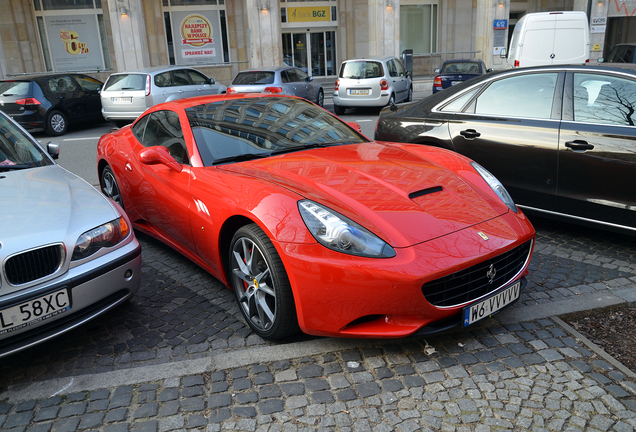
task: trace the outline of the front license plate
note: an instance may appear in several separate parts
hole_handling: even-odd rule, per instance
[[[50,318],[71,309],[69,295],[67,289],[63,289],[24,303],[1,310],[0,311],[0,335],[15,331]]]
[[[470,325],[480,320],[488,317],[507,306],[519,298],[521,285],[521,281],[520,280],[502,291],[477,303],[464,308],[464,318],[463,325],[466,326]]]
[[[132,97],[112,97],[112,102],[115,103],[132,103]]]
[[[369,89],[349,89],[349,95],[369,95]]]

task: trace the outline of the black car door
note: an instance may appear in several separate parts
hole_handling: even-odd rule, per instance
[[[487,87],[461,112],[455,115],[449,122],[449,130],[453,145],[456,151],[474,160],[488,170],[502,182],[517,203],[530,207],[553,208],[557,181],[558,140],[564,75],[557,72],[520,73],[495,80]]]
[[[559,163],[559,179],[557,188],[558,208],[560,212],[600,221],[636,227],[636,81],[631,76],[591,71],[569,72],[566,83],[566,100],[560,138]]]
[[[101,108],[101,102],[99,92],[102,86],[101,82],[87,75],[75,75],[71,77],[75,79],[77,89],[74,96],[77,100],[78,104],[83,112],[78,114],[84,119],[102,119]]]

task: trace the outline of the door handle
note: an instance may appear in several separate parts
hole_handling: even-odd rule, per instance
[[[585,141],[580,140],[576,140],[574,141],[569,141],[565,143],[565,146],[573,150],[574,151],[579,151],[583,152],[587,150],[591,150],[594,149],[594,145],[589,144]]]
[[[479,137],[480,137],[481,134],[475,130],[473,129],[469,129],[462,131],[459,133],[467,139],[473,139]]]

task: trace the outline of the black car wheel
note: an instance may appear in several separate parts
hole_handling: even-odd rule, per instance
[[[61,112],[57,110],[52,110],[48,115],[46,120],[45,129],[46,134],[50,136],[58,136],[62,135],[67,132],[68,124],[67,119],[65,115]]]
[[[107,197],[118,203],[123,209],[124,207],[123,198],[122,198],[119,186],[112,170],[110,166],[106,166],[102,171],[100,178],[100,182],[102,193]]]
[[[265,233],[255,224],[250,224],[239,229],[232,239],[229,259],[231,275],[231,284],[236,296],[241,311],[245,319],[254,332],[265,339],[276,340],[288,337],[299,331],[295,307],[290,284],[281,260],[274,246]]]
[[[345,108],[341,107],[342,106],[336,105],[334,103],[334,111],[336,115],[343,115],[345,112]]]
[[[322,107],[324,103],[324,94],[322,89],[319,89],[317,97],[317,104]]]

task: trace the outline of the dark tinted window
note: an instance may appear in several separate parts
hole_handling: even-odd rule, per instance
[[[636,119],[636,82],[626,79],[602,75],[575,73],[574,78],[574,121],[633,126]]]
[[[558,73],[538,73],[504,78],[494,82],[477,98],[475,104],[471,104],[476,114],[481,114],[505,116],[550,119]]]
[[[284,151],[291,148],[300,148],[306,145],[314,145],[340,143],[358,143],[366,141],[349,127],[330,114],[312,104],[302,100],[270,97],[261,99],[256,98],[214,102],[189,108],[186,111],[200,154],[206,166],[214,165],[215,160],[242,155],[267,155],[274,151]]]
[[[186,70],[190,78],[193,83],[199,85],[204,84],[208,82],[208,78],[200,72],[192,70]]]
[[[252,85],[269,84],[274,83],[275,73],[270,71],[253,71],[249,72],[242,72],[237,75],[231,84],[240,85]]]
[[[77,90],[77,86],[72,78],[68,76],[57,76],[48,79],[48,86],[51,91],[60,93],[76,91]]]
[[[454,63],[448,63],[444,64],[441,73],[446,73],[453,74],[453,73],[480,74],[481,70],[479,63],[461,62]]]
[[[158,87],[170,87],[172,84],[172,77],[170,71],[168,71],[163,73],[155,75],[154,80],[155,85]]]
[[[111,75],[104,86],[104,90],[116,91],[119,90],[145,90],[147,74],[119,74],[117,75]]]
[[[0,84],[0,95],[5,96],[16,96],[29,95],[30,91],[30,82],[20,81],[2,81]]]
[[[187,164],[189,160],[178,114],[172,111],[163,110],[165,111],[157,111],[148,115],[144,125],[139,125],[139,128],[133,128],[133,132],[145,147],[159,146],[163,146],[167,148],[172,156],[180,163]]]
[[[75,76],[75,79],[84,91],[92,91],[99,90],[102,84],[101,82],[95,79],[88,76]]]
[[[187,71],[183,70],[177,70],[173,71],[173,81],[175,86],[185,86],[190,85],[190,82],[188,76]]]
[[[348,78],[358,79],[369,78],[375,78],[382,77],[384,74],[382,65],[380,62],[360,60],[361,61],[350,61],[343,63],[338,77],[347,79]]]

